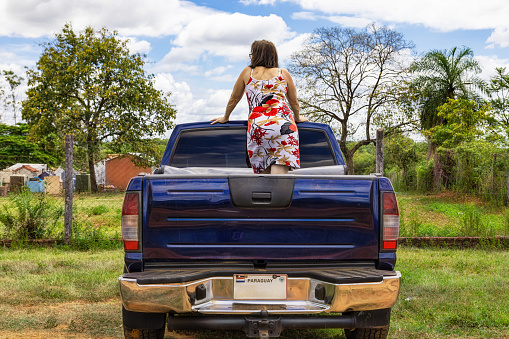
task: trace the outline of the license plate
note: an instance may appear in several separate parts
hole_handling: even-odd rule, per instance
[[[233,278],[234,283],[233,285],[234,299],[253,300],[279,300],[286,299],[287,283],[288,275],[269,274],[265,275],[255,274],[235,274]]]

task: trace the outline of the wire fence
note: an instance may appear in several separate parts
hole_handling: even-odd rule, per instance
[[[0,171],[0,237],[5,238],[16,236],[14,229],[18,223],[13,221],[8,225],[9,220],[19,220],[24,219],[27,224],[31,222],[26,216],[35,215],[37,227],[44,228],[32,234],[28,234],[28,238],[54,238],[67,240],[79,238],[98,239],[120,239],[120,231],[123,196],[131,178],[136,176],[140,173],[151,173],[154,168],[137,166],[133,160],[134,155],[126,154],[110,154],[95,163],[96,190],[90,173],[84,173],[74,170],[79,166],[73,166],[72,140],[68,139],[66,143],[66,162],[64,167],[52,168],[45,164],[33,163],[29,161],[17,163]],[[40,206],[47,211],[41,210]]]

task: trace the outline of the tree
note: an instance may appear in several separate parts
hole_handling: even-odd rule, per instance
[[[437,146],[436,157],[440,159],[442,174],[445,186],[456,183],[457,188],[473,191],[481,185],[483,175],[482,171],[492,167],[491,162],[492,156],[498,153],[497,145],[500,138],[496,132],[494,119],[488,105],[481,105],[472,100],[460,99],[454,100],[449,98],[448,102],[439,107],[437,115],[444,123],[430,128],[425,133],[431,142]]]
[[[468,100],[472,99],[478,102],[483,102],[476,90],[486,91],[486,83],[475,75],[481,72],[480,64],[474,58],[473,51],[466,47],[460,49],[454,47],[450,50],[433,50],[425,54],[423,58],[416,61],[410,66],[410,71],[416,75],[413,84],[419,94],[417,99],[421,125],[421,129],[425,131],[437,126],[448,123],[445,115],[438,115],[438,108],[452,99],[463,99]],[[429,141],[428,158],[433,158],[434,166],[433,178],[435,190],[441,189],[443,174],[440,159],[436,154],[436,145],[433,141]]]
[[[317,29],[306,43],[303,50],[293,55],[290,67],[291,72],[296,75],[302,109],[313,120],[331,124],[339,122],[340,134],[339,143],[350,173],[354,173],[353,156],[360,147],[376,142],[371,136],[375,131],[373,124],[378,115],[392,113],[387,107],[398,100],[401,93],[399,83],[404,77],[404,68],[401,61],[403,52],[412,48],[413,44],[404,40],[403,35],[388,28],[371,25],[360,31],[335,27]],[[353,143],[348,143],[360,128],[364,129],[360,140]],[[405,125],[413,119],[406,119]],[[390,133],[390,128],[385,130]]]
[[[497,136],[493,134],[494,119],[490,113],[490,108],[486,105],[481,106],[473,100],[459,99],[457,100],[449,99],[448,102],[437,108],[437,116],[446,122],[440,125],[435,126],[426,131],[426,135],[430,137],[430,141],[441,147],[452,148],[460,145],[466,142],[471,142],[482,139],[492,142],[496,141]]]
[[[19,106],[19,101],[17,100],[16,91],[17,87],[20,85],[24,78],[17,75],[11,70],[7,71],[3,69],[3,75],[9,87],[9,92],[6,96],[3,89],[1,94],[5,94],[4,101],[4,108],[7,110],[11,110],[13,114],[14,124],[18,123],[17,122],[17,114]]]
[[[443,117],[438,116],[437,108],[448,102],[449,99],[461,99],[474,100],[478,102],[482,101],[476,90],[486,91],[486,83],[480,78],[475,75],[481,73],[481,68],[478,61],[474,59],[474,55],[471,49],[465,47],[461,49],[454,47],[450,50],[433,50],[425,54],[424,57],[416,61],[411,65],[410,69],[416,76],[413,84],[420,94],[418,99],[419,105],[421,128],[425,130],[444,123]]]
[[[26,124],[8,125],[0,123],[0,170],[18,163],[27,163],[31,162],[38,163],[43,163],[51,165],[55,165],[57,163],[57,159],[44,151],[35,143],[28,141],[29,128]]]
[[[496,119],[498,123],[502,128],[505,131],[506,139],[509,137],[509,75],[506,71],[506,68],[496,68],[497,74],[490,79],[489,91],[491,96],[490,105],[494,113]]]
[[[31,126],[31,134],[33,138],[45,139],[47,135],[59,135],[60,147],[65,134],[72,134],[77,147],[82,150],[86,156],[93,191],[97,190],[94,166],[101,144],[105,141],[112,140],[135,147],[145,147],[147,139],[165,132],[173,126],[171,120],[175,118],[176,110],[168,103],[169,94],[154,88],[154,76],[145,74],[143,56],[139,54],[130,54],[125,41],[119,38],[117,32],[111,32],[104,28],[98,31],[88,27],[78,34],[74,32],[70,24],[66,24],[61,32],[56,34],[54,40],[43,44],[44,49],[35,69],[27,71],[29,88],[26,99],[23,103],[22,116]]]

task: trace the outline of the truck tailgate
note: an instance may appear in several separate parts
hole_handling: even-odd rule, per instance
[[[315,260],[319,259],[342,260],[378,260],[378,221],[377,200],[376,177],[334,176],[301,176],[295,175],[273,176],[237,175],[183,177],[176,175],[150,175],[145,177],[143,235],[143,258],[150,261],[171,260],[203,260],[207,259],[226,260],[258,259],[269,260]]]

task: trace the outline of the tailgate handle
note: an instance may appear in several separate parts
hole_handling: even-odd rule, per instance
[[[271,202],[272,196],[271,192],[252,192],[252,203],[255,204],[270,204]]]

